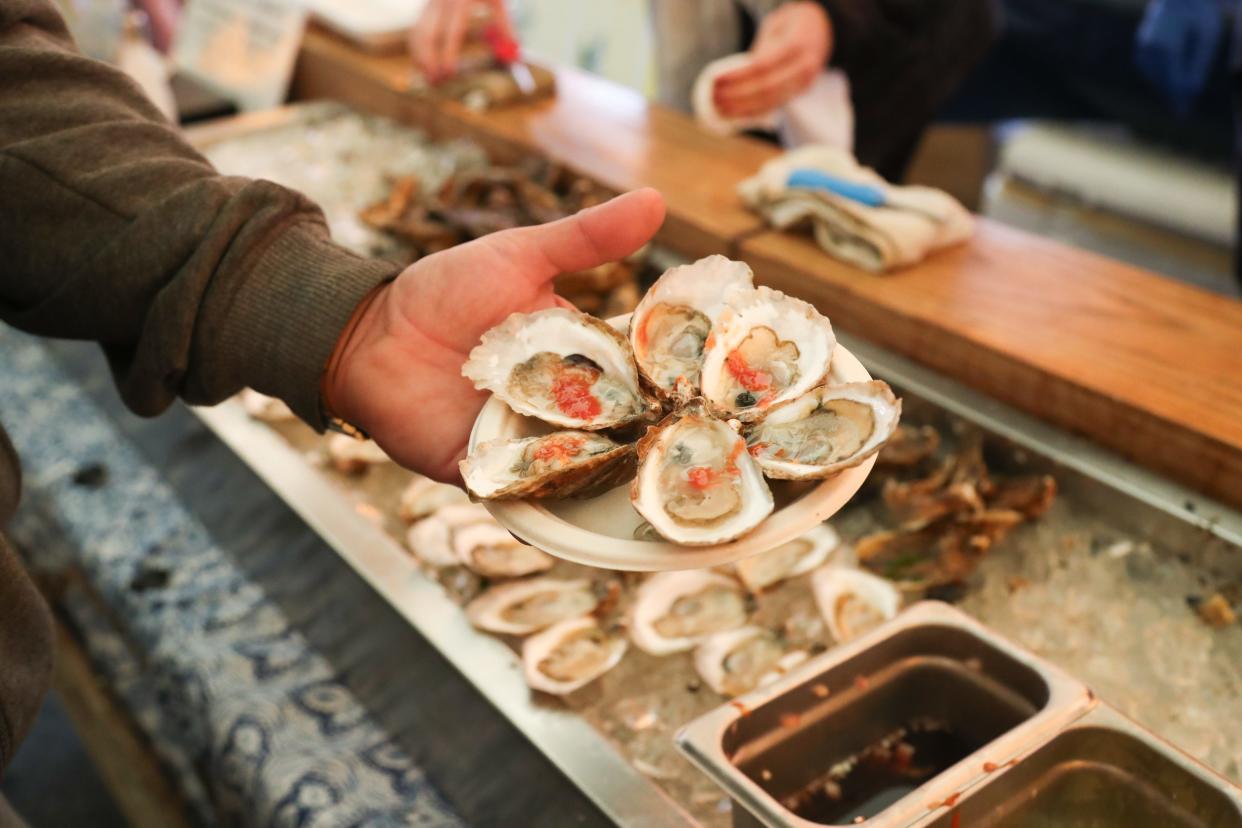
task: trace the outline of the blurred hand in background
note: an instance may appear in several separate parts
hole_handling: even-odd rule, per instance
[[[727,118],[742,118],[762,115],[780,107],[808,88],[827,63],[832,50],[832,27],[828,15],[817,3],[804,0],[782,5],[763,19],[750,50],[751,63],[721,76],[717,81],[714,91],[714,101],[720,113]]]
[[[479,10],[490,13],[491,23],[506,40],[516,40],[511,20],[504,0],[428,0],[422,15],[410,33],[409,46],[412,59],[421,72],[433,83],[452,76],[456,73],[462,47],[468,33],[472,16]]]

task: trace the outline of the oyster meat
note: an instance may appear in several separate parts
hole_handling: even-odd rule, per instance
[[[469,502],[468,496],[461,488],[447,484],[443,484],[422,476],[416,476],[401,493],[398,508],[398,516],[404,522],[411,523],[432,515],[444,506],[465,504]]]
[[[626,338],[598,319],[559,307],[528,314],[515,314],[485,334],[463,367],[463,374],[474,382],[477,388],[489,390],[515,411],[560,427],[592,431],[620,426],[652,416],[659,406],[642,392],[635,364]]]
[[[738,583],[731,578],[705,570],[682,571],[658,573],[647,580],[639,587],[630,610],[629,634],[637,647],[650,654],[660,656],[691,649],[711,634],[743,626],[748,618],[750,606],[746,596]]]
[[[717,633],[704,640],[694,653],[694,663],[697,672],[712,689],[725,696],[737,696],[776,680],[810,656],[805,650],[788,651],[773,632],[754,626],[746,626],[736,629]]]
[[[453,531],[452,536],[453,549],[460,563],[483,577],[504,578],[518,577],[548,570],[553,566],[554,560],[544,552],[519,541],[500,525],[493,521],[470,524]]]
[[[747,452],[745,441],[726,424],[707,415],[702,406],[694,403],[650,430],[638,444],[639,470],[631,489],[632,504],[660,536],[683,545],[710,545],[733,540],[750,531],[772,512],[774,500],[757,465]]]
[[[526,682],[534,689],[557,695],[565,695],[590,683],[619,663],[627,648],[625,637],[605,629],[590,615],[560,622],[526,639],[521,650]]]
[[[476,497],[492,499],[565,497],[599,492],[630,479],[633,474],[634,447],[618,444],[600,434],[582,431],[563,431],[541,436],[506,440],[500,439],[481,443],[460,466],[465,485]]]
[[[629,337],[640,373],[661,397],[685,402],[698,394],[705,343],[729,296],[739,291],[753,290],[753,275],[748,265],[714,254],[693,263],[671,268],[662,275],[643,298],[631,317]]]
[[[882,380],[818,388],[805,395],[772,408],[764,419],[750,430],[747,437],[749,450],[767,476],[779,479],[822,479],[861,463],[880,449],[896,428],[902,405]]]
[[[739,578],[749,591],[756,593],[787,579],[809,572],[822,565],[839,546],[842,541],[836,531],[827,524],[819,524],[800,537],[770,550],[737,562],[734,566]]]
[[[807,303],[766,287],[760,287],[752,291],[735,294],[721,314],[706,343],[701,378],[701,391],[716,414],[749,422],[762,418],[772,406],[799,397],[824,382],[828,375],[836,340],[830,322]]]
[[[471,623],[477,628],[498,634],[527,635],[565,620],[578,618],[594,610],[599,603],[599,597],[588,579],[569,580],[546,577],[538,577],[491,586],[467,605],[466,614]]]
[[[812,590],[817,604],[834,639],[839,643],[844,643],[874,628],[897,614],[901,604],[901,595],[889,581],[859,569],[829,564],[812,573]]]

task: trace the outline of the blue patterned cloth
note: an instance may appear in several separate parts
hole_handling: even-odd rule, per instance
[[[205,825],[341,827],[454,826],[463,824],[410,757],[375,722],[260,588],[239,571],[161,478],[80,388],[71,381],[37,341],[0,326],[0,415],[24,461],[23,504],[10,532],[41,571],[80,570],[89,586],[69,587],[62,604],[82,633],[93,663],[136,720],[179,785],[196,817]],[[90,465],[107,470],[107,485],[92,484]]]

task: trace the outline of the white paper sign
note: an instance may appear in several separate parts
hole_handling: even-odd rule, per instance
[[[306,19],[306,9],[299,0],[188,0],[172,56],[176,67],[221,94],[233,99],[240,109],[248,111],[274,107],[284,102]]]

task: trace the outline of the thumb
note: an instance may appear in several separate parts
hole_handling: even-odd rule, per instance
[[[506,248],[500,252],[512,261],[525,264],[521,269],[539,286],[561,273],[583,270],[620,259],[632,253],[648,242],[664,221],[665,207],[662,196],[654,189],[644,188],[617,197],[605,203],[551,223],[497,233],[484,238]]]

